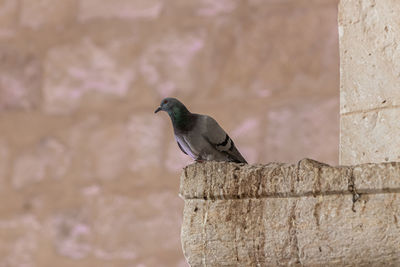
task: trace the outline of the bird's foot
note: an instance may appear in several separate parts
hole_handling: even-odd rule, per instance
[[[201,159],[195,159],[195,162],[198,163],[202,163],[205,161]]]

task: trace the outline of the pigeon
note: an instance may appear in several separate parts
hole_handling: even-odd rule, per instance
[[[177,143],[182,152],[193,158],[196,162],[211,161],[221,161],[241,163],[247,163],[247,162],[235,146],[234,142],[211,116],[192,113],[177,99],[168,97],[162,100],[160,106],[155,111],[155,113],[162,111],[167,112],[171,119],[174,131],[174,135]]]

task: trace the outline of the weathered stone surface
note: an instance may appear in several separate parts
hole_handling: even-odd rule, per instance
[[[159,147],[161,147],[162,137],[165,127],[164,121],[154,119],[153,114],[143,114],[139,115],[134,115],[130,117],[127,127],[128,137],[127,142],[135,152],[135,155],[143,155],[143,157],[134,157],[129,164],[132,171],[139,171],[145,168],[155,168],[161,161],[162,156],[159,152]]]
[[[161,34],[161,36],[156,38],[146,49],[141,56],[140,63],[140,72],[148,84],[155,87],[160,96],[164,97],[176,94],[180,91],[192,91],[197,88],[191,81],[195,79],[193,71],[192,73],[190,67],[194,58],[204,46],[204,32],[200,32],[195,34]],[[166,67],[162,62],[169,62],[168,67]]]
[[[400,109],[380,109],[367,112],[357,113],[342,115],[341,122],[341,130],[340,159],[343,164],[348,164],[376,162],[377,163],[381,162],[400,161],[400,153],[396,141],[400,127],[400,123],[399,119],[400,113]]]
[[[400,178],[398,175],[400,172],[400,164],[393,162],[388,163],[374,164],[365,164],[353,167],[353,173],[354,185],[356,189],[360,192],[369,192],[373,193],[386,192],[393,192],[400,188]]]
[[[293,162],[305,156],[312,158],[316,158],[323,162],[333,164],[337,163],[330,160],[338,154],[337,138],[339,134],[339,116],[338,112],[339,106],[339,100],[336,96],[325,100],[317,99],[305,99],[301,101],[292,102],[292,104],[271,108],[267,118],[267,128],[264,142],[265,152],[268,161],[276,161]],[[330,147],[330,149],[321,149],[321,147]],[[326,114],[322,116],[316,116],[316,114]],[[288,155],[292,155],[288,159]]]
[[[11,109],[28,109],[36,107],[40,102],[40,88],[42,75],[41,66],[38,56],[33,53],[17,49],[8,45],[2,45],[0,42],[0,110]]]
[[[40,225],[37,219],[31,215],[26,215],[24,216],[15,216],[11,218],[2,218],[0,221],[0,237],[3,241],[0,246],[0,266],[25,266],[29,267],[34,266],[35,253],[38,245],[38,240]]]
[[[230,163],[219,163],[215,162],[189,165],[182,174],[180,194],[185,201],[184,215],[181,236],[185,256],[191,266],[210,266],[303,265],[310,266],[323,265],[334,266],[339,264],[349,266],[386,264],[392,267],[400,263],[400,173],[400,163],[374,164],[340,167],[334,167],[306,159],[294,164],[242,165]]]
[[[68,113],[79,107],[80,102],[84,96],[91,92],[98,92],[100,96],[105,94],[117,97],[122,97],[127,94],[129,87],[135,76],[131,66],[126,66],[123,64],[118,64],[118,59],[121,55],[122,46],[127,45],[122,42],[110,42],[105,45],[98,45],[89,39],[84,39],[80,43],[70,44],[55,48],[49,51],[46,58],[44,70],[45,79],[44,80],[43,90],[44,106],[45,110],[51,113]]]
[[[0,139],[0,192],[3,190],[5,190],[5,181],[8,174],[9,168],[9,150],[7,144],[4,142],[5,141]]]
[[[156,194],[150,193],[139,198],[133,199],[131,197],[113,196],[98,196],[94,203],[95,219],[91,221],[93,225],[92,234],[98,240],[95,244],[96,249],[94,253],[98,258],[105,259],[117,259],[134,260],[142,256],[150,259],[154,252],[159,255],[159,259],[168,263],[174,265],[174,261],[168,260],[168,254],[173,252],[179,245],[179,240],[173,237],[179,236],[180,218],[180,211],[175,208],[173,212],[167,207],[180,207],[179,198],[174,194],[170,192],[161,192]],[[153,231],[158,228],[169,229],[168,231]],[[158,246],[154,248],[153,240],[157,240]],[[142,209],[144,205],[147,209]],[[147,235],[142,235],[143,231]]]
[[[322,93],[321,88],[325,88],[324,94],[330,91],[326,88],[326,84],[334,84],[333,77],[338,73],[335,53],[337,53],[336,42],[337,38],[337,30],[330,27],[331,24],[337,25],[337,17],[329,11],[336,10],[336,5],[300,5],[295,7],[294,1],[285,1],[271,2],[261,8],[261,2],[251,1],[242,2],[229,0],[229,4],[221,5],[226,1],[215,3],[208,1],[176,1],[168,7],[186,11],[184,16],[198,18],[207,19],[207,32],[203,25],[195,25],[196,36],[201,38],[203,45],[197,56],[191,65],[200,70],[192,74],[196,84],[197,94],[206,99],[213,97],[234,99],[239,98],[247,99],[251,97],[264,99],[264,103],[273,96],[284,91],[313,92]],[[253,14],[247,19],[238,19],[243,16],[244,12]],[[317,40],[314,35],[314,31],[321,31]],[[264,37],[268,40],[280,40],[279,42],[261,41]],[[292,46],[292,39],[298,40],[297,46]],[[286,77],[283,81],[279,78],[284,72]],[[166,14],[174,13],[166,7]],[[313,58],[305,62],[303,58]],[[306,29],[300,33],[299,28]],[[178,83],[178,89],[183,86]],[[261,19],[265,23],[258,23]],[[213,73],[208,72],[211,68]],[[325,69],[326,73],[320,70]]]
[[[92,250],[90,240],[92,232],[88,222],[89,218],[85,218],[85,214],[80,214],[76,212],[71,212],[65,214],[59,213],[51,216],[46,223],[46,227],[49,231],[48,234],[58,254],[74,259],[81,259],[87,257]]]
[[[352,165],[369,162],[399,161],[400,155],[395,147],[399,147],[400,141],[398,133],[399,127],[398,119],[399,113],[400,96],[398,88],[400,87],[400,53],[398,47],[400,40],[400,2],[392,0],[377,1],[373,0],[352,0],[348,1],[340,1],[339,12],[340,65],[340,111],[341,115],[340,164]]]
[[[56,2],[49,0],[39,0],[35,1],[25,0],[21,0],[22,12],[20,16],[20,23],[25,26],[29,27],[33,29],[37,29],[43,26],[54,26],[64,28],[69,22],[73,21],[76,12],[77,6],[76,0],[60,0]]]
[[[0,3],[0,39],[11,37],[13,36],[15,32],[14,31],[16,27],[18,7],[18,5],[17,1],[11,0],[1,0]]]
[[[329,194],[331,193],[347,191],[349,182],[351,179],[351,171],[350,167],[334,167],[311,160],[305,159],[296,164],[271,163],[267,165],[256,165],[218,164],[206,163],[202,165],[200,164],[193,164],[188,167],[184,168],[184,175],[181,176],[181,183],[180,192],[182,197],[186,199],[201,199],[205,198],[220,199],[264,197],[289,197],[303,195]],[[201,175],[206,169],[211,173]]]
[[[15,188],[20,188],[40,181],[46,178],[54,179],[58,179],[64,176],[70,164],[70,155],[68,149],[58,141],[53,139],[43,139],[31,150],[23,153],[15,162],[13,168],[12,183]]]
[[[341,114],[358,111],[366,111],[372,109],[380,109],[384,107],[396,106],[400,104],[400,94],[396,93],[400,85],[399,74],[400,76],[400,62],[399,64],[400,53],[398,47],[400,40],[400,18],[398,15],[400,11],[400,2],[393,0],[385,0],[381,1],[371,0],[349,0],[351,1],[340,1],[339,21],[339,25],[341,68]]]
[[[68,133],[68,143],[72,150],[81,156],[88,155],[84,160],[74,162],[73,169],[78,170],[79,175],[87,179],[97,178],[103,180],[111,180],[127,174],[138,173],[148,169],[155,168],[159,165],[162,160],[162,154],[159,153],[159,147],[161,146],[163,129],[166,124],[161,120],[155,120],[153,114],[143,114],[138,112],[125,120],[118,119],[105,125],[100,118],[96,116],[87,118],[80,123],[73,125]],[[147,181],[153,179],[157,180],[159,177],[147,177]]]
[[[92,176],[100,179],[107,180],[115,179],[116,177],[120,177],[127,169],[132,160],[133,159],[129,156],[132,151],[132,147],[128,145],[129,138],[126,129],[122,123],[116,123],[104,128],[98,123],[92,131],[88,130],[82,138],[87,140],[87,146],[83,148],[83,150],[96,151],[94,156],[89,159],[87,164],[94,167],[93,170]],[[142,129],[141,128],[138,124],[138,129]]]
[[[175,222],[180,220],[180,212],[176,211],[172,212],[166,207],[180,206],[180,200],[174,194],[167,192],[154,194],[150,193],[140,198],[135,198],[108,194],[104,192],[99,192],[93,187],[90,189],[86,189],[82,201],[83,205],[79,207],[59,208],[55,214],[50,214],[44,223],[45,235],[62,258],[81,260],[96,258],[105,261],[119,260],[128,261],[137,261],[143,254],[147,259],[142,262],[147,263],[151,262],[151,253],[156,253],[162,260],[174,266],[174,261],[168,261],[168,255],[179,246],[179,239],[172,243],[170,240],[179,235],[180,224]],[[171,231],[155,232],[151,229],[164,227]],[[152,240],[158,240],[159,244],[156,248]],[[147,235],[140,235],[143,231]],[[145,210],[141,209],[144,204]],[[162,220],[157,219],[161,216]]]
[[[151,19],[155,18],[159,15],[162,10],[163,5],[163,1],[159,0],[117,0],[112,2],[105,0],[101,1],[95,0],[81,0],[80,3],[79,14],[79,18],[84,21],[86,20],[99,18],[108,19],[112,18],[127,19],[133,19],[138,18]]]
[[[13,169],[12,184],[17,189],[40,181],[47,177],[51,179],[58,179],[64,176],[70,164],[70,156],[68,150],[59,141],[52,139],[43,139],[30,151],[23,153],[15,162]]]

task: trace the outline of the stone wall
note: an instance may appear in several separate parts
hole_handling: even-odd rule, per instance
[[[293,162],[301,158],[310,157],[333,164],[337,164],[339,127],[337,0],[294,0],[276,1],[202,0],[198,1],[172,0],[0,0],[0,202],[0,266],[52,267],[75,266],[187,266],[182,254],[179,235],[182,218],[182,200],[178,198],[179,173],[190,160],[180,152],[174,140],[167,116],[152,113],[163,96],[172,95],[182,99],[194,111],[213,115],[229,133],[250,163],[277,161]]]
[[[334,167],[306,159],[294,164],[271,163],[266,165],[242,165],[230,163],[207,163],[190,165],[184,169],[181,178],[181,195],[185,202],[184,217],[182,228],[182,242],[184,253],[190,266],[390,266],[399,266],[400,259],[400,163],[367,164],[348,167]]]
[[[399,47],[400,37],[400,2],[393,0],[350,0],[340,2],[339,23],[341,84],[340,89],[341,136],[340,141],[340,164],[354,164],[370,162],[400,161],[399,145],[400,115],[400,51]]]
[[[242,165],[230,163],[206,163],[189,165],[182,173],[180,193],[185,202],[184,217],[181,235],[184,254],[190,266],[400,266],[400,167],[398,150],[400,65],[398,44],[400,36],[400,2],[392,0],[377,1],[371,0],[340,1],[339,26],[341,65],[341,129],[340,162],[349,166],[332,167],[326,164],[306,159],[294,164],[271,163],[264,165]],[[387,163],[373,163],[354,165],[357,163],[391,161]]]

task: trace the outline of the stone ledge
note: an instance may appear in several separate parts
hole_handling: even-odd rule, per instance
[[[214,266],[315,265],[326,264],[330,265],[391,264],[400,264],[400,163],[365,164],[354,166],[344,166],[334,167],[305,158],[296,164],[271,163],[266,165],[243,165],[231,163],[210,162],[188,165],[182,172],[180,194],[185,201],[184,218],[182,229],[182,243],[185,256],[191,266]]]

